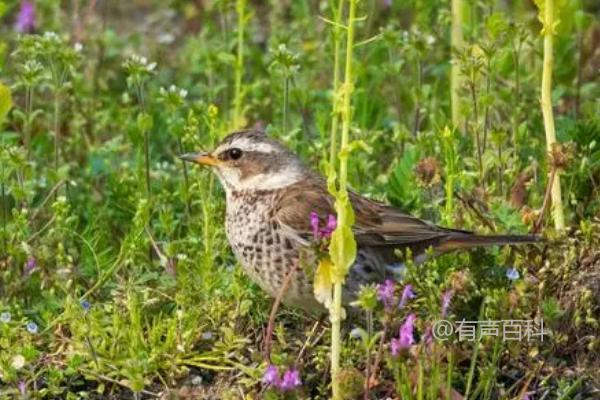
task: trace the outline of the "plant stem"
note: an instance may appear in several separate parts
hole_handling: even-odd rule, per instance
[[[545,0],[543,12],[544,38],[544,49],[542,79],[541,90],[541,104],[547,143],[548,152],[550,152],[554,143],[556,143],[556,138],[551,97],[552,81],[553,55],[553,44],[555,13],[554,0]],[[554,221],[556,230],[560,231],[563,230],[565,225],[560,180],[560,172],[556,171],[553,182],[550,183],[552,187],[552,204]]]
[[[415,105],[413,125],[412,134],[413,137],[416,137],[419,129],[420,123],[421,96],[423,81],[423,65],[422,61],[419,56],[419,58],[417,61],[417,91]]]
[[[373,333],[373,318],[371,310],[367,310],[366,314],[367,318],[367,332],[368,342],[366,348],[366,358],[365,381],[364,396],[364,400],[369,400],[370,383],[371,367],[371,340]]]
[[[237,43],[237,54],[235,68],[235,82],[234,105],[233,128],[238,129],[242,124],[242,103],[243,99],[242,86],[242,80],[244,57],[244,34],[246,19],[245,12],[246,4],[246,0],[236,0],[236,10],[238,18]]]
[[[184,179],[185,189],[186,208],[187,216],[187,221],[189,224],[189,220],[191,215],[191,205],[189,197],[189,180],[187,166],[186,162],[182,162]],[[180,154],[183,154],[184,152],[182,143],[181,138],[178,138],[177,141]]]
[[[27,153],[27,159],[31,158],[30,157],[31,151],[31,124],[32,104],[32,100],[33,90],[31,86],[27,86],[25,93],[25,114],[24,132],[25,130],[24,140]]]
[[[150,166],[149,136],[148,129],[144,127],[143,131],[144,145],[145,168],[146,193],[149,200],[151,196]],[[143,82],[139,82],[137,85],[138,93],[138,98],[142,114],[145,118],[146,114],[146,110],[144,97],[144,93]]]
[[[488,132],[489,118],[489,107],[486,102],[484,109],[483,135],[483,141],[482,150],[484,154],[486,149],[487,143]],[[491,88],[491,55],[487,60],[486,88],[486,96],[489,96]]]
[[[469,83],[473,106],[473,132],[475,137],[477,150],[477,155],[479,170],[480,183],[484,188],[485,186],[483,170],[482,149],[479,130],[478,109],[478,105],[476,92],[475,81],[473,76]]]
[[[337,11],[334,17],[336,24],[334,27],[333,35],[334,49],[334,61],[333,84],[333,95],[332,120],[330,138],[330,154],[329,158],[330,168],[334,171],[337,149],[337,135],[339,118],[336,105],[339,86],[340,75],[339,72],[340,67],[341,39],[340,41],[341,34],[341,30],[340,28],[344,3],[344,0],[339,0]]]
[[[332,343],[331,346],[331,373],[332,395],[333,400],[337,400],[341,399],[340,387],[338,378],[340,361],[341,345],[341,332],[342,286],[342,282],[337,282],[334,284],[333,303],[330,311]]]
[[[3,254],[8,254],[7,235],[7,217],[6,204],[5,181],[5,166],[3,162],[1,171],[2,175],[1,189],[2,211],[2,225],[3,229],[2,233],[3,243]]]
[[[54,144],[54,169],[56,173],[58,172],[59,162],[60,133],[60,88],[55,88],[54,97],[54,133],[55,137]]]
[[[454,61],[451,66],[451,80],[450,84],[451,88],[451,105],[452,123],[455,128],[459,126],[461,118],[460,107],[460,98],[459,94],[460,82],[460,68],[456,59],[455,59],[453,55],[451,57]],[[463,5],[462,0],[452,0],[451,7],[452,18],[451,35],[451,45],[453,50],[459,50],[463,45],[463,34],[462,30],[463,22]]]
[[[347,190],[349,130],[352,116],[351,111],[351,99],[353,88],[352,66],[354,41],[354,26],[357,0],[348,0],[349,8],[348,15],[344,82],[343,101],[341,112],[342,126],[340,150],[338,154],[339,162],[339,186],[336,198],[336,208],[338,212],[338,228],[344,229],[349,227],[348,202],[349,202]],[[334,279],[333,302],[330,312],[332,327],[331,363],[332,383],[332,394],[334,400],[341,399],[341,394],[338,376],[339,372],[341,345],[342,287],[344,277],[335,276]],[[346,248],[346,241],[340,239],[338,253],[344,255],[351,250]],[[337,265],[338,270],[348,267]]]
[[[539,217],[534,225],[532,233],[534,234],[538,233],[543,223],[544,217],[546,213],[551,195],[553,183],[555,183],[554,179],[557,173],[557,169],[554,165],[551,170],[549,179],[543,200],[542,206]]]
[[[283,130],[282,134],[287,134],[288,132],[288,123],[289,101],[289,78],[286,73],[286,75],[284,78],[284,82],[283,93],[284,97],[283,102]]]

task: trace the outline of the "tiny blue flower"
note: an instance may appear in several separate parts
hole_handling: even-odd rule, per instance
[[[211,340],[213,337],[213,332],[209,331],[205,331],[207,332],[203,332],[201,336],[203,340]]]
[[[91,305],[89,301],[87,300],[82,300],[80,303],[81,307],[85,310],[83,311],[88,311],[91,307]]]
[[[11,321],[11,316],[10,312],[2,312],[0,315],[0,321],[4,323],[7,323]]]
[[[26,326],[28,332],[32,334],[36,334],[38,331],[38,325],[34,322],[29,322]]]
[[[516,268],[508,268],[506,272],[506,276],[509,280],[514,281],[518,279],[519,279],[520,275]]]

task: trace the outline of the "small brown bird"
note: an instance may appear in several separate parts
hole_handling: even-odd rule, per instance
[[[329,214],[335,214],[333,197],[328,193],[325,179],[307,168],[296,155],[279,142],[256,130],[247,130],[231,133],[211,152],[199,152],[182,155],[181,159],[210,167],[218,176],[226,192],[226,233],[235,255],[250,278],[272,296],[277,295],[289,271],[301,263],[316,264],[311,244],[313,233],[310,215],[315,211],[324,223]],[[401,277],[403,266],[395,251],[410,248],[417,262],[424,260],[426,250],[431,246],[436,255],[457,249],[466,249],[478,246],[498,245],[535,242],[539,239],[534,236],[502,235],[484,236],[461,230],[444,228],[406,214],[391,206],[351,193],[350,198],[357,218],[353,227],[357,246],[357,258],[346,279],[344,298],[346,303],[354,298],[361,285]],[[322,308],[313,295],[312,281],[300,267],[284,293],[283,303],[313,312]]]

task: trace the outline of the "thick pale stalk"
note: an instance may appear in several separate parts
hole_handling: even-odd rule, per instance
[[[341,147],[339,155],[340,166],[339,169],[339,192],[337,198],[338,203],[341,199],[347,199],[347,167],[348,155],[349,133],[352,115],[351,108],[351,98],[353,90],[352,62],[353,58],[354,36],[354,24],[357,0],[349,0],[346,49],[345,70],[343,89],[343,102],[341,112],[342,120]],[[341,343],[342,293],[343,278],[335,277],[333,297],[333,303],[330,310],[332,329],[331,365],[332,375],[332,396],[334,400],[340,399],[341,397],[338,375],[339,371]],[[338,207],[338,224],[340,228],[348,225],[348,218],[346,207]],[[343,240],[339,250],[340,254],[344,254],[347,250],[344,246]]]
[[[541,91],[541,102],[547,145],[548,152],[550,152],[554,143],[556,143],[556,138],[553,114],[551,94],[552,86],[553,52],[553,42],[555,15],[554,0],[545,0],[543,13],[544,27],[544,52]],[[556,230],[563,230],[565,225],[564,218],[559,170],[554,175],[554,181],[548,183],[552,188],[551,194],[552,200],[552,212]]]
[[[335,16],[336,25],[334,27],[334,61],[333,84],[333,95],[332,120],[330,138],[330,156],[329,160],[330,166],[333,170],[335,168],[335,164],[337,149],[337,135],[339,118],[336,103],[339,86],[339,79],[340,81],[339,73],[341,38],[341,32],[340,25],[341,25],[344,0],[339,0],[338,5],[337,13]]]
[[[242,91],[242,80],[244,57],[244,44],[245,12],[246,0],[237,0],[236,5],[236,9],[238,17],[237,46],[237,54],[235,68],[234,108],[233,125],[234,129],[240,128],[242,123],[242,102],[243,98]]]
[[[459,94],[460,84],[460,69],[456,59],[455,59],[453,55],[451,57],[453,61],[451,68],[451,103],[452,123],[455,128],[459,126],[461,117],[460,112],[460,98]],[[463,5],[462,0],[452,0],[451,7],[452,20],[451,33],[451,43],[452,49],[460,49],[463,45],[463,39],[462,24],[463,26],[462,15]]]

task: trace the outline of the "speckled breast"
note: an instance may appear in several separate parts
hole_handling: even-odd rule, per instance
[[[227,195],[226,232],[230,244],[245,273],[264,290],[273,297],[277,295],[288,273],[299,261],[300,245],[282,229],[275,217],[275,206],[278,199],[278,191],[261,191],[257,192],[232,192]],[[312,286],[303,270],[299,269],[295,274],[283,297],[286,304],[311,310],[319,307],[312,293]]]

